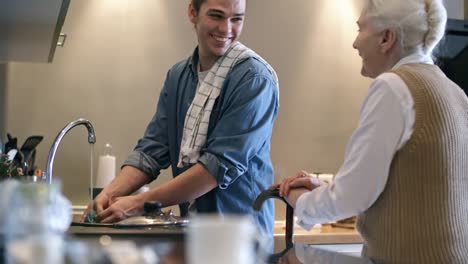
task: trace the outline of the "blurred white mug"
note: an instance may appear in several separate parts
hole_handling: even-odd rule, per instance
[[[189,264],[217,264],[221,263],[226,264],[251,264],[258,263],[258,260],[263,258],[265,253],[264,240],[258,231],[257,227],[251,218],[247,216],[235,215],[198,215],[190,219],[190,223],[188,227],[186,249],[186,254]]]

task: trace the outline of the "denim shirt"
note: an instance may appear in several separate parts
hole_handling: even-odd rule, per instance
[[[210,119],[206,145],[201,151],[199,160],[216,179],[218,183],[218,187],[196,199],[196,208],[198,213],[248,214],[252,216],[262,230],[268,234],[273,234],[274,208],[272,199],[266,201],[259,213],[253,210],[252,205],[256,197],[273,183],[274,175],[270,155],[270,143],[273,125],[279,106],[279,93],[277,84],[272,75],[264,64],[253,58],[247,58],[234,66],[224,82],[220,96],[216,100]],[[131,165],[141,170],[154,181],[162,170],[171,166],[174,178],[191,167],[178,168],[177,165],[186,113],[195,95],[198,83],[197,69],[198,61],[198,52],[196,48],[192,56],[176,64],[168,71],[166,80],[160,95],[156,113],[147,127],[144,135],[122,166]],[[181,204],[181,214],[186,215],[187,206]]]

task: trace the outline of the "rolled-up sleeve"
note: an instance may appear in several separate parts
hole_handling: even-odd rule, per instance
[[[217,179],[219,188],[226,189],[229,185],[246,172],[249,167],[249,163],[261,150],[268,151],[264,147],[266,142],[270,140],[274,120],[277,114],[279,103],[277,84],[271,77],[259,74],[256,74],[241,83],[232,85],[237,85],[224,99],[215,125],[207,140],[206,148],[202,149],[202,154],[199,160],[207,169]]]
[[[133,152],[130,153],[128,157],[124,162],[122,166],[132,166],[144,172],[152,180],[156,179],[159,176],[161,169],[165,169],[170,166],[170,162],[168,142],[167,107],[167,77],[166,82],[160,94],[159,100],[156,113],[147,127],[143,137],[138,142]]]

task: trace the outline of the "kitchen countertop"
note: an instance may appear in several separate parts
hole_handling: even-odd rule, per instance
[[[339,228],[326,224],[308,231],[296,226],[294,230],[294,247],[286,251],[286,244],[284,238],[284,227],[280,224],[275,226],[274,243],[274,250],[275,254],[270,255],[270,259],[268,263],[288,263],[292,264],[311,263],[331,263],[335,264],[348,263],[352,264],[371,263],[366,259],[361,257],[353,256],[334,251],[328,251],[313,245],[334,244],[358,244],[362,243],[362,239],[355,229]],[[140,247],[150,245],[157,248],[163,244],[165,249],[164,254],[162,254],[156,250],[157,254],[164,260],[160,263],[176,264],[174,263],[185,263],[184,249],[185,243],[185,227],[176,227],[166,228],[162,227],[140,228],[87,227],[81,226],[71,226],[68,232],[74,238],[91,245],[95,245],[99,246],[100,239],[103,235],[107,235],[114,241],[130,241]],[[169,244],[172,250],[167,250]]]
[[[324,224],[317,228],[314,228],[309,231],[306,230],[297,225],[294,226],[294,242],[306,244],[362,244],[363,242],[362,238],[356,229],[334,227],[330,224]],[[69,234],[72,234],[80,236],[90,236],[98,234],[109,234],[121,236],[125,236],[131,234],[137,234],[143,236],[160,236],[178,238],[182,238],[184,233],[185,228],[159,228],[155,227],[149,228],[138,228],[124,229],[105,227],[98,227],[88,228],[77,226],[72,226],[69,230]],[[285,229],[285,225],[284,221],[275,221],[274,234],[275,241],[284,241]],[[79,214],[74,216],[74,221],[79,221],[81,214]]]
[[[71,226],[68,231],[69,234],[78,235],[100,235],[104,234],[111,235],[127,235],[150,236],[179,237],[183,237],[185,231],[185,227],[149,227],[121,228],[105,227],[101,227]]]
[[[284,226],[280,223],[276,223],[274,231],[274,250],[275,254],[270,255],[269,263],[281,263],[300,264],[304,263],[363,264],[371,263],[365,258],[347,255],[339,252],[325,250],[319,246],[315,247],[313,245],[330,244],[357,244],[362,243],[362,239],[355,229],[333,227],[329,224],[307,231],[298,226],[294,227],[294,247],[287,250],[284,238]],[[176,227],[166,228],[162,227],[140,228],[87,227],[79,226],[71,226],[68,232],[73,238],[91,245],[95,245],[99,246],[101,235],[107,235],[114,241],[130,241],[140,247],[149,245],[153,247],[159,256],[162,263],[172,264],[185,263],[185,227]],[[163,253],[158,252],[157,248],[162,245],[165,249]]]
[[[314,228],[308,231],[296,225],[294,228],[294,236],[293,240],[297,243],[310,244],[358,244],[363,243],[362,238],[356,229],[334,227],[330,224],[324,224],[319,227]],[[275,240],[283,238],[285,233],[285,227],[281,224],[276,224],[274,230],[274,234]]]
[[[330,224],[323,224],[308,231],[297,225],[294,226],[294,242],[306,244],[362,244],[363,242],[362,238],[356,229],[334,227]],[[131,228],[127,229],[123,228],[99,227],[93,227],[91,228],[79,226],[72,226],[67,233],[77,236],[91,236],[101,234],[105,234],[118,236],[137,235],[142,237],[147,236],[153,237],[157,236],[159,237],[182,238],[184,234],[185,227],[168,228],[162,227],[138,228]],[[275,241],[284,241],[285,230],[284,221],[275,221],[274,234]],[[74,216],[74,221],[78,222],[81,215]],[[285,243],[279,243],[282,245]]]
[[[334,227],[328,224],[325,224],[318,228],[313,228],[312,230],[308,231],[298,227],[295,227],[293,240],[297,243],[308,244],[359,244],[363,242],[362,238],[357,231],[353,229]],[[67,233],[77,236],[93,236],[105,234],[109,235],[120,236],[136,235],[143,238],[146,237],[153,237],[183,238],[185,230],[185,227],[159,227],[137,228],[123,228],[101,227],[94,227],[72,226]],[[275,241],[280,241],[284,239],[284,227],[280,226],[276,226],[274,232]]]
[[[273,263],[302,264],[372,264],[371,260],[367,258],[359,256],[352,256],[333,251],[329,251],[314,247],[314,245],[310,245],[297,243],[293,247],[288,250],[285,254],[276,259],[270,259],[269,263]]]
[[[319,248],[316,248],[312,245],[308,245],[297,243],[283,254],[273,254],[268,257],[267,263],[272,264],[372,264],[371,260],[367,258],[359,256],[352,256],[336,252],[324,250]],[[173,249],[166,255],[160,257],[161,263],[168,264],[178,264],[187,263],[185,256],[184,244],[179,242],[173,245]]]
[[[165,242],[183,241],[185,237],[185,227],[158,227],[136,228],[124,228],[102,227],[71,226],[67,232],[71,237],[89,244],[99,244],[100,239],[104,236],[108,236],[115,241],[133,241],[138,247],[156,242],[160,243]]]
[[[266,261],[269,264],[373,264],[370,260],[364,257],[358,256],[352,256],[338,252],[329,251],[309,245],[297,243],[290,248],[286,249],[282,252],[268,255]],[[158,256],[159,262],[157,263],[168,264],[182,264],[187,263],[185,248],[185,240],[169,240],[163,241],[155,239],[150,242],[143,244],[146,249],[150,248]],[[95,249],[103,246],[90,241],[87,245]],[[109,248],[113,244],[107,244],[105,247]],[[141,249],[143,245],[138,245]],[[133,238],[130,242],[134,242]]]

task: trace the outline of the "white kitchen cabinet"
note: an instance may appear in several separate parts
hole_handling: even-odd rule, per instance
[[[0,62],[20,61],[27,62],[44,62],[48,63],[52,62],[58,41],[65,41],[60,39],[61,30],[71,0],[0,0]]]

